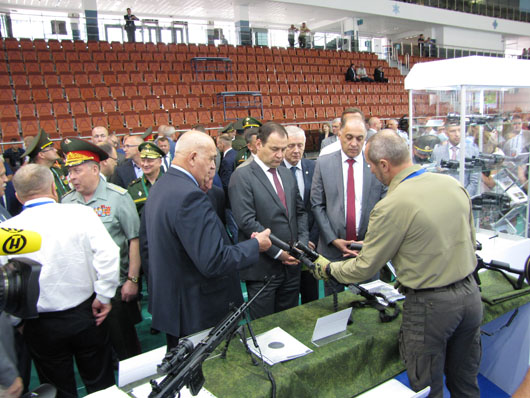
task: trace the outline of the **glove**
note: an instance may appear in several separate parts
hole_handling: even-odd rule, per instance
[[[326,282],[328,280],[331,274],[331,271],[329,267],[330,261],[324,257],[323,256],[319,256],[314,262],[314,268],[310,270],[310,271],[314,277],[318,280],[322,279]]]

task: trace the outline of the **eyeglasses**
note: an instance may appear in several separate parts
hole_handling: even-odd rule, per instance
[[[125,148],[136,148],[139,146],[137,145],[126,144],[122,146]]]
[[[52,147],[48,147],[40,151],[42,153],[48,152],[51,151],[56,151],[55,147],[51,146]]]

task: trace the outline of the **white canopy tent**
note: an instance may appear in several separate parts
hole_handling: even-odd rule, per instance
[[[466,106],[466,92],[480,90],[495,90],[502,91],[517,88],[530,88],[530,60],[525,60],[476,56],[466,57],[419,63],[415,64],[405,79],[405,89],[409,91],[409,138],[412,143],[412,127],[414,118],[413,111],[413,91],[458,91],[460,95],[460,124],[462,133],[465,132]],[[460,155],[460,182],[464,181],[465,148],[466,140],[462,139],[460,144],[461,148]]]

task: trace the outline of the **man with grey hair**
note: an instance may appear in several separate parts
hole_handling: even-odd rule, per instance
[[[385,188],[370,171],[362,151],[366,134],[365,124],[360,118],[350,116],[341,118],[343,122],[339,136],[340,150],[330,154],[318,157],[312,184],[311,197],[312,209],[320,231],[320,238],[318,244],[318,252],[330,259],[336,260],[353,256],[357,253],[349,248],[350,244],[364,239],[368,225],[369,215],[376,203],[384,196]],[[326,295],[342,291],[344,287],[331,280],[324,285]]]
[[[41,381],[53,384],[58,390],[58,396],[77,396],[73,362],[74,356],[81,377],[89,394],[114,385],[114,378],[107,322],[103,322],[111,310],[110,300],[114,295],[118,283],[119,265],[119,250],[92,209],[76,204],[57,204],[58,199],[51,171],[46,166],[30,164],[20,168],[13,179],[17,197],[24,205],[22,213],[2,223],[2,227],[27,229],[39,233],[43,239],[40,251],[22,255],[2,256],[1,262],[6,263],[9,259],[25,257],[38,262],[44,266],[39,278],[40,295],[37,304],[38,318],[25,320],[23,336],[28,346]]]
[[[174,157],[175,146],[176,136],[175,138],[176,132],[175,127],[168,125],[160,125],[157,130],[159,134],[159,136],[163,136],[168,138],[170,147],[168,153],[170,154],[171,160],[172,161]]]
[[[306,141],[306,136],[304,130],[296,126],[291,125],[284,127],[288,134],[288,144],[284,154],[283,166],[287,167],[291,171],[298,186],[298,191],[304,203],[304,206],[308,215],[309,240],[308,244],[311,249],[315,249],[317,244],[319,235],[318,226],[313,216],[311,209],[310,194],[315,165],[315,161],[304,158],[304,153]],[[300,292],[302,304],[318,299],[318,283],[307,270],[301,272],[300,283]]]
[[[327,138],[322,141],[321,146],[321,150],[325,147],[337,141],[339,130],[340,130],[341,118],[336,118],[331,121],[332,132],[333,134],[328,136]]]
[[[153,328],[165,332],[169,348],[175,347],[181,337],[212,327],[230,311],[230,305],[237,305],[243,302],[238,271],[253,265],[258,259],[258,252],[267,250],[271,245],[268,237],[270,230],[254,234],[248,240],[232,246],[221,221],[214,210],[205,192],[211,185],[215,170],[216,147],[211,137],[201,132],[189,131],[182,135],[176,145],[175,157],[170,168],[152,188],[144,209],[142,220],[142,234],[147,241],[142,243],[142,253],[148,253],[149,261],[148,277],[149,303]]]
[[[401,356],[405,363],[412,389],[418,391],[426,387],[432,387],[429,397],[442,398],[444,373],[451,396],[480,398],[477,379],[481,355],[480,327],[482,319],[482,308],[480,292],[472,274],[476,266],[475,247],[476,243],[471,201],[467,192],[453,177],[427,172],[418,165],[413,165],[405,142],[392,130],[384,130],[370,138],[366,146],[367,160],[371,170],[381,182],[389,187],[387,196],[377,203],[371,213],[363,248],[356,258],[337,262],[321,261],[314,271],[316,278],[334,279],[342,283],[360,282],[372,276],[389,261],[394,265],[401,292],[406,296],[403,308],[403,319],[399,338]]]
[[[380,119],[377,117],[371,117],[368,121],[367,140],[373,135],[380,131],[382,127],[382,123]]]

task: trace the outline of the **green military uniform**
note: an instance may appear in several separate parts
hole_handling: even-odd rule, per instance
[[[136,208],[132,199],[125,189],[111,183],[109,183],[100,178],[98,186],[94,194],[90,200],[86,202],[81,194],[76,191],[69,192],[63,199],[62,203],[76,203],[92,207],[117,245],[120,247],[120,286],[126,282],[128,274],[128,266],[129,252],[128,241],[139,237],[139,232],[140,220]]]
[[[440,143],[440,139],[433,135],[424,135],[414,139],[413,144],[415,151],[413,158],[413,163],[418,164],[422,164],[431,163],[431,157],[434,147]]]
[[[132,181],[129,185],[127,189],[135,204],[139,215],[141,216],[143,209],[148,197],[150,189],[152,185],[145,175]],[[165,154],[158,146],[151,142],[145,142],[139,145],[140,157],[154,159],[162,158]],[[161,167],[155,182],[159,179],[163,172]]]
[[[53,142],[49,138],[46,132],[41,129],[37,135],[32,141],[24,153],[21,157],[24,158],[29,155],[30,159],[30,163],[34,161],[39,152],[49,147],[53,146]],[[71,190],[65,173],[57,162],[55,166],[49,167],[53,175],[57,194],[60,202],[62,197]]]
[[[236,166],[244,162],[250,155],[250,150],[248,150],[246,141],[244,137],[244,131],[248,128],[255,127],[259,127],[263,124],[256,119],[252,117],[246,117],[236,121],[233,126],[236,130],[237,134],[235,138],[232,142],[232,148],[238,152],[235,163]]]

